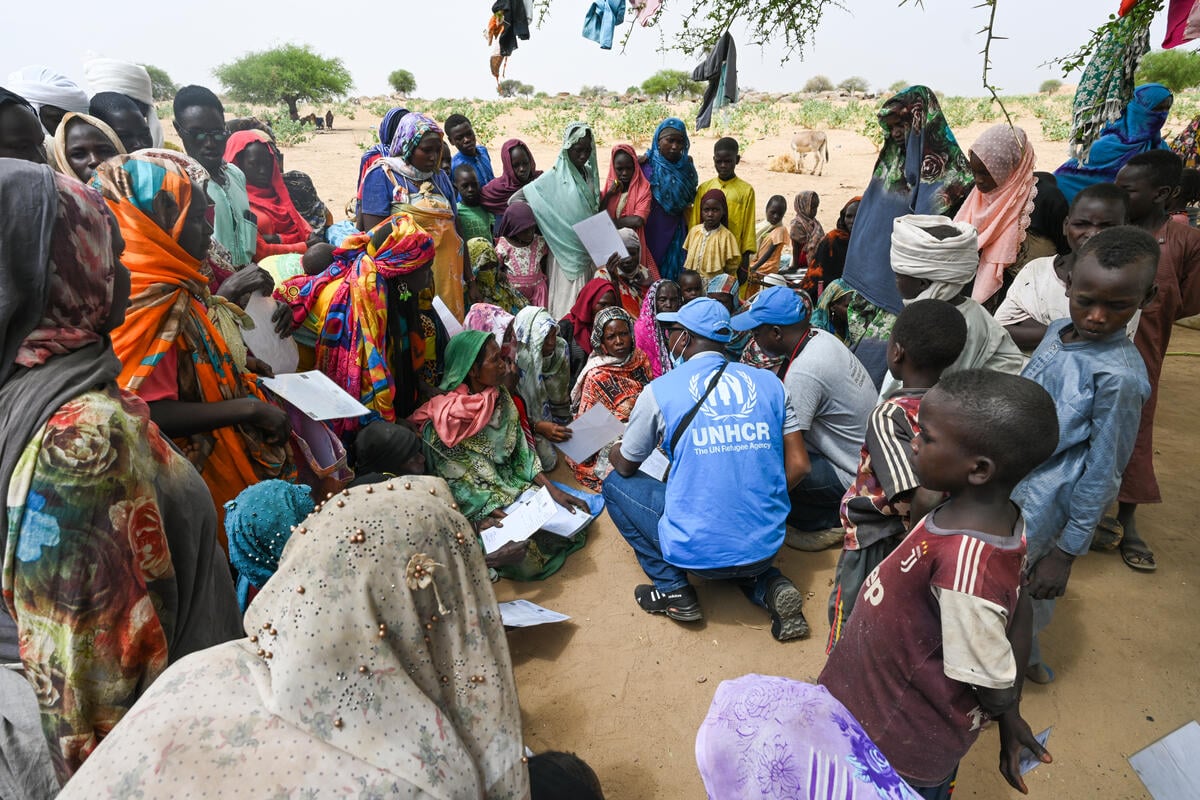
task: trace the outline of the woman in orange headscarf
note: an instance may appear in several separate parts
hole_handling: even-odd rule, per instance
[[[220,516],[224,505],[249,485],[268,478],[295,479],[295,466],[290,455],[287,413],[265,401],[253,374],[241,372],[234,363],[227,343],[207,317],[208,279],[200,267],[209,247],[212,228],[206,217],[208,204],[204,188],[193,183],[178,163],[143,153],[112,158],[100,166],[92,184],[100,190],[117,220],[127,247],[122,260],[131,272],[131,304],[124,323],[112,333],[114,348],[123,365],[117,384],[140,395],[149,404],[152,418],[168,436],[172,437],[204,477]]]

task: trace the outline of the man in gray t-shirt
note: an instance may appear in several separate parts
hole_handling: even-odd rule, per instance
[[[839,507],[844,494],[854,480],[870,414],[877,402],[877,393],[871,378],[859,360],[833,335],[810,326],[808,308],[790,288],[772,286],[759,294],[748,310],[730,320],[735,330],[751,330],[760,348],[770,355],[786,358],[780,372],[801,429],[810,463],[810,473],[789,493],[792,505],[788,523],[804,532],[821,531],[839,526]],[[840,542],[836,536],[829,536],[827,547]]]

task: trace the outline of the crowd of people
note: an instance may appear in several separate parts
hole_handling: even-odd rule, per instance
[[[644,152],[617,143],[602,176],[595,132],[583,121],[567,126],[555,162],[542,172],[525,141],[504,141],[497,165],[462,113],[440,122],[404,107],[388,111],[359,163],[351,219],[335,222],[304,173],[288,171],[268,123],[231,119],[211,89],[187,85],[173,99],[174,144],[166,141],[136,65],[99,60],[86,90],[43,66],[14,71],[0,97],[0,488],[6,519],[0,640],[0,796],[175,796],[191,787],[235,795],[249,780],[316,797],[354,785],[363,797],[603,798],[597,775],[574,753],[527,753],[507,640],[491,581],[549,579],[588,538],[546,532],[486,549],[515,501],[536,488],[581,520],[606,511],[648,579],[631,592],[638,608],[686,624],[705,618],[692,577],[736,583],[782,643],[811,635],[802,592],[775,564],[781,548],[842,550],[827,607],[829,660],[816,685],[754,675],[721,684],[696,742],[700,773],[713,799],[820,795],[815,787],[855,783],[859,796],[947,798],[984,718],[999,722],[1002,775],[1020,790],[1019,750],[1050,760],[1019,711],[1022,683],[1057,679],[1038,648],[1076,560],[1092,549],[1117,549],[1133,570],[1154,571],[1155,555],[1135,524],[1138,504],[1161,502],[1152,463],[1157,388],[1174,321],[1200,312],[1200,233],[1177,213],[1184,162],[1160,141],[1172,95],[1158,84],[1143,86],[1082,159],[1042,173],[1026,133],[1005,123],[986,129],[964,153],[930,89],[912,85],[881,104],[879,157],[868,182],[824,231],[814,190],[765,200],[738,174],[739,142],[719,138],[706,181],[682,119],[664,119]],[[270,298],[275,337],[294,343],[299,368],[323,371],[369,413],[315,425],[264,386],[274,367],[246,341],[251,298]],[[577,461],[562,453],[576,419],[599,405],[625,424],[624,435]],[[626,252],[595,260],[574,226],[606,212]],[[766,752],[793,751],[784,795]]]

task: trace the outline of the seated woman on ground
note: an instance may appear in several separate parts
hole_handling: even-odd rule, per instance
[[[0,158],[0,238],[5,244],[0,280],[9,289],[0,314],[0,507],[8,546],[3,565],[4,613],[0,613],[0,661],[24,665],[13,687],[0,679],[7,712],[12,688],[22,689],[41,724],[28,733],[29,752],[13,743],[22,738],[21,726],[6,712],[5,757],[20,768],[19,792],[7,793],[6,767],[0,767],[0,792],[8,796],[53,796],[40,790],[70,777],[172,660],[238,636],[239,617],[226,559],[217,544],[217,515],[204,481],[153,424],[146,404],[117,385],[121,367],[108,336],[124,320],[130,297],[130,275],[119,259],[125,244],[101,198],[76,180],[24,161]]]
[[[297,528],[315,509],[309,486],[273,479],[247,487],[234,499],[225,504],[225,529],[228,542],[230,563],[237,573],[237,600],[240,611],[244,614],[249,604],[275,572],[285,546]]]
[[[635,345],[647,355],[651,368],[652,378],[656,378],[668,371],[674,366],[667,341],[667,335],[664,324],[657,321],[657,314],[678,311],[683,304],[680,286],[671,280],[661,279],[653,284],[646,293],[639,316],[635,324]],[[699,275],[693,272],[697,281],[699,281]]]
[[[477,289],[482,302],[496,305],[514,314],[529,304],[528,300],[510,284],[507,273],[502,264],[495,248],[486,238],[476,237],[467,242],[468,256]]]
[[[604,308],[619,305],[616,287],[610,281],[603,278],[594,278],[584,285],[567,315],[559,321],[559,334],[567,344],[572,381],[576,380],[592,350],[592,324],[597,313]]]
[[[54,159],[63,174],[74,177],[85,183],[90,182],[99,164],[113,156],[127,152],[113,129],[100,119],[84,114],[67,112],[54,137]]]
[[[621,307],[608,307],[598,313],[593,329],[593,351],[572,391],[572,406],[576,419],[595,405],[604,405],[620,422],[627,422],[637,397],[652,379],[649,362],[645,354],[635,346],[633,334],[634,319]],[[604,479],[612,468],[608,459],[611,443],[594,455],[573,466],[578,481],[591,491],[601,491]]]
[[[344,503],[326,503],[293,534],[275,575],[249,607],[244,625],[250,636],[209,649],[172,666],[163,680],[139,702],[127,725],[117,728],[92,762],[60,796],[65,800],[127,790],[147,800],[165,800],[202,792],[221,797],[243,796],[247,786],[270,785],[290,796],[327,796],[333,787],[355,786],[386,797],[543,798],[531,780],[554,755],[525,757],[519,701],[502,621],[480,549],[445,480],[414,476],[387,486],[352,488]],[[568,787],[569,797],[598,798],[590,779],[581,781],[593,794]]]
[[[249,200],[258,225],[258,240],[255,256],[257,260],[282,253],[302,253],[311,245],[322,241],[296,208],[291,199],[270,141],[270,137],[258,130],[246,130],[232,134],[226,143],[224,160],[235,165],[245,174]]]
[[[453,336],[446,351],[446,372],[441,387],[446,393],[430,400],[409,419],[420,427],[434,472],[449,481],[460,511],[482,529],[503,522],[503,508],[532,486],[546,487],[558,505],[589,513],[587,503],[555,486],[542,473],[542,464],[505,383],[506,364],[491,333],[467,330]],[[522,578],[543,577],[558,568],[568,552],[582,545],[582,537],[574,541],[551,536],[548,540],[532,540],[523,561],[510,576]]]
[[[571,436],[571,431],[565,426],[571,421],[570,404],[571,377],[566,344],[559,335],[559,328],[546,309],[530,306],[518,312],[513,324],[517,345],[515,362],[518,376],[517,391],[524,404],[538,455],[545,470],[552,470],[557,463],[557,453],[552,444],[567,441]]]
[[[136,393],[149,405],[152,418],[175,441],[204,477],[222,519],[224,504],[248,486],[269,478],[294,479],[287,413],[266,401],[254,374],[244,373],[234,364],[230,347],[209,319],[207,278],[200,269],[209,248],[211,228],[205,218],[209,203],[203,187],[194,183],[176,162],[142,153],[112,158],[100,165],[93,181],[114,214],[128,247],[124,260],[132,275],[132,302],[124,323],[112,333],[114,348],[123,365],[118,382],[123,388]]]
[[[405,425],[377,420],[358,430],[349,448],[355,476],[349,487],[381,482],[395,477],[426,474],[426,461],[420,437]]]
[[[534,306],[546,308],[548,296],[548,283],[547,274],[549,250],[545,240],[540,234],[532,211],[527,204],[518,202],[508,206],[498,224],[495,245],[497,254],[506,270],[511,284]]]

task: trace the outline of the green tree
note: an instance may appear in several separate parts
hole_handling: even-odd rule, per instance
[[[514,79],[507,79],[499,83],[498,92],[500,96],[505,97],[530,96],[534,94],[535,90],[533,86]]]
[[[678,70],[660,70],[645,80],[641,86],[641,90],[648,95],[662,95],[665,102],[669,102],[671,95],[680,96],[694,95],[700,93],[702,85],[692,80],[689,73]]]
[[[281,102],[287,106],[290,119],[299,119],[297,104],[301,101],[322,102],[345,95],[353,85],[349,72],[339,58],[327,59],[313,52],[309,47],[288,44],[268,50],[250,53],[232,62],[218,66],[213,72],[235,101],[269,104]]]
[[[804,92],[821,92],[833,90],[834,86],[830,78],[824,75],[816,75],[806,81],[803,88]]]
[[[869,88],[869,84],[866,79],[858,76],[853,76],[843,80],[838,84],[837,88],[844,91],[851,92],[866,92]]]
[[[402,69],[397,69],[390,73],[388,77],[388,82],[395,92],[404,95],[408,95],[416,91],[417,85],[415,78],[410,71]]]
[[[893,82],[888,88],[888,92],[893,95],[897,94],[912,85],[911,83],[902,79]]]
[[[1136,74],[1137,83],[1155,82],[1161,83],[1173,92],[1177,92],[1200,85],[1200,53],[1177,49],[1149,53],[1142,59]]]
[[[178,91],[178,87],[171,79],[167,72],[153,65],[145,64],[143,66],[149,75],[152,83],[152,90],[153,98],[157,101],[172,100]]]
[[[583,85],[579,91],[579,96],[585,98],[598,98],[609,94],[609,90],[604,85]]]
[[[1039,93],[1051,94],[1055,92],[1063,85],[1061,80],[1055,79],[1049,79],[1044,81],[1043,81],[1039,88]]]

